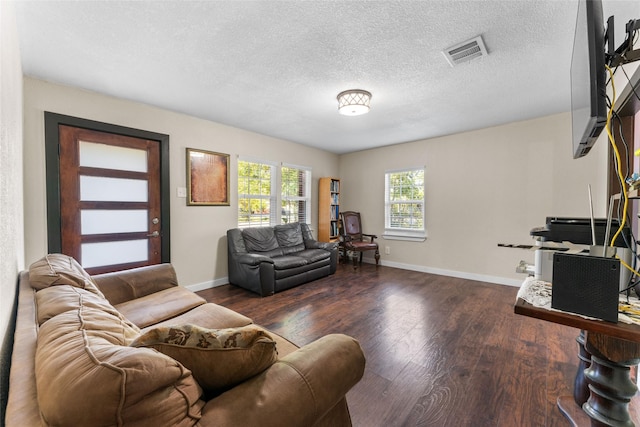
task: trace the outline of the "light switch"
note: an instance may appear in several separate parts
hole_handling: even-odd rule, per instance
[[[186,188],[184,187],[178,187],[177,190],[177,197],[182,198],[186,198],[187,194]]]

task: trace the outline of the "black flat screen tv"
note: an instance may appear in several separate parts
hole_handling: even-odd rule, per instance
[[[584,156],[589,152],[606,124],[607,109],[606,98],[605,41],[605,32],[601,0],[579,0],[570,73],[571,85],[571,104],[573,155],[574,159]]]

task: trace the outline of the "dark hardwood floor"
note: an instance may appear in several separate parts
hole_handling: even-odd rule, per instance
[[[499,426],[512,427],[569,425],[555,405],[558,395],[571,395],[577,364],[577,330],[512,313],[518,288],[364,264],[355,271],[351,265],[339,265],[337,274],[264,298],[229,284],[199,292],[207,300],[230,308],[250,317],[257,323],[300,345],[304,345],[328,333],[345,333],[358,339],[368,359],[363,379],[347,395],[354,426]],[[635,397],[632,406],[638,406]]]

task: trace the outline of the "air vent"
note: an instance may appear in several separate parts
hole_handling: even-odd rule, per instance
[[[459,64],[465,62],[470,61],[476,58],[488,55],[486,47],[484,44],[481,35],[474,38],[450,47],[442,51],[443,54],[451,66],[454,67]]]

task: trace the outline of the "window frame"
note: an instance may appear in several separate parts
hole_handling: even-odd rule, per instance
[[[277,200],[274,196],[274,188],[277,188],[277,180],[276,173],[277,163],[251,158],[243,158],[239,157],[237,164],[237,205],[237,224],[238,228],[245,228],[259,226],[272,226],[276,221],[277,215],[273,208],[278,206]],[[240,182],[241,178],[240,174],[241,170],[240,166],[240,162],[251,163],[269,167],[270,195],[246,193],[240,193]],[[248,223],[240,223],[241,213],[241,204],[242,200],[256,200],[267,200],[269,203],[269,220],[268,224],[261,220],[258,224],[254,224],[251,220],[253,215],[249,212],[249,219]]]
[[[280,185],[280,199],[279,204],[283,210],[285,202],[304,202],[304,221],[300,221],[300,213],[298,213],[298,222],[303,222],[307,224],[311,224],[311,193],[312,171],[310,167],[285,163],[281,163],[279,171]],[[283,191],[283,168],[291,169],[295,169],[305,174],[305,178],[303,184],[303,195],[293,196],[285,195]],[[282,224],[282,212],[279,218]]]
[[[283,211],[285,202],[303,201],[305,206],[304,215],[304,223],[311,224],[311,205],[312,201],[311,196],[312,169],[310,167],[285,163],[279,163],[248,157],[237,156],[237,195],[238,199],[237,212],[237,224],[238,228],[244,228],[256,226],[271,226],[278,225],[283,223]],[[240,181],[245,178],[240,176],[241,169],[240,164],[242,162],[251,163],[269,167],[270,175],[270,194],[266,195],[246,193],[240,193]],[[249,214],[249,223],[240,221],[242,216],[240,209],[242,201],[252,199],[265,200],[269,200],[269,223],[262,221],[258,224],[251,221],[252,214]],[[287,196],[283,194],[282,182],[283,168],[296,169],[305,173],[306,177],[303,190],[304,195],[300,196]]]
[[[385,171],[385,192],[384,199],[385,210],[384,214],[385,224],[385,230],[382,238],[396,240],[419,241],[425,241],[427,237],[425,214],[426,189],[425,186],[426,166],[397,169]],[[423,175],[422,190],[422,199],[418,199],[404,200],[400,202],[390,200],[391,194],[391,175],[410,172],[416,172],[421,170]],[[391,221],[391,210],[393,204],[419,204],[422,217],[422,228],[407,228],[392,226]]]

